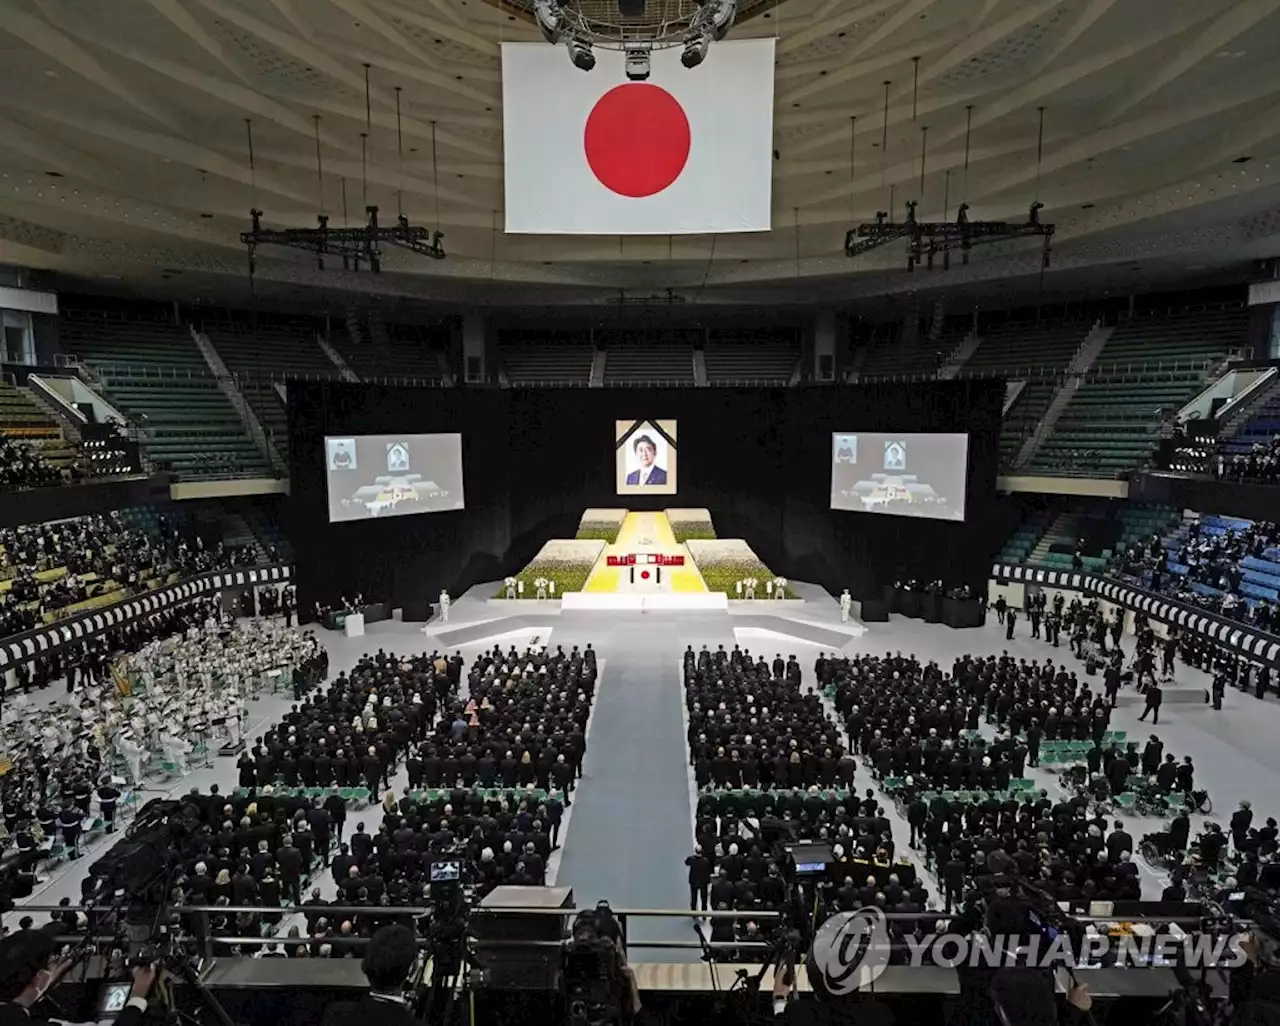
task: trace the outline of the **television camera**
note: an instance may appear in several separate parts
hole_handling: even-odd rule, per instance
[[[584,910],[575,917],[569,936],[561,948],[560,995],[564,1004],[566,1021],[576,1026],[615,1026],[630,1021],[638,1003],[634,981],[627,966],[620,928],[607,902],[601,901],[595,910]]]

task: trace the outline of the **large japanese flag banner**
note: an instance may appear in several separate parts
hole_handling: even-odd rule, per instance
[[[622,52],[596,49],[597,66],[589,73],[572,66],[564,47],[540,43],[505,43],[502,47],[506,232],[540,234],[687,234],[765,231],[771,228],[772,121],[774,73],[774,39],[715,42],[701,65],[691,70],[682,66],[678,47],[652,53],[650,78],[643,82],[627,81]]]

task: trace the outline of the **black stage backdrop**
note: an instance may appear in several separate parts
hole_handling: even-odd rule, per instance
[[[328,600],[360,590],[368,601],[433,599],[443,587],[456,596],[478,582],[498,581],[523,567],[549,538],[572,537],[586,507],[625,507],[637,510],[706,506],[721,537],[745,539],[772,570],[790,579],[821,584],[835,593],[847,586],[856,597],[877,595],[881,586],[905,575],[981,585],[1011,520],[994,493],[1004,382],[983,380],[786,389],[748,388],[607,389],[415,389],[335,382],[292,382],[289,393],[292,492],[286,526],[295,550],[301,601]],[[327,434],[444,432],[462,433],[466,510],[332,525],[328,524],[322,439]],[[966,523],[962,524],[830,510],[831,433],[843,431],[969,432]],[[618,496],[615,491],[614,420],[666,418],[678,420],[678,493],[673,496]]]

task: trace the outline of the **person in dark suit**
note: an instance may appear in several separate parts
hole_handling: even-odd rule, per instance
[[[72,962],[52,963],[56,947],[51,932],[27,929],[11,934],[0,941],[0,1026],[49,1026],[55,1021],[34,1008],[43,996],[71,966]],[[157,974],[154,966],[141,966],[133,970],[133,985],[130,996],[115,1020],[116,1026],[139,1026],[147,1009],[147,996]]]
[[[630,486],[659,486],[668,484],[666,469],[656,465],[657,445],[649,435],[640,435],[633,443],[633,450],[641,465],[639,469],[631,472],[626,479],[626,484]]]
[[[375,1021],[384,1026],[417,1026],[418,1022],[401,992],[418,953],[414,932],[404,925],[389,925],[378,930],[369,941],[362,964],[362,969],[370,985],[370,992],[359,1001],[330,1005],[322,1021],[323,1026],[362,1026]]]

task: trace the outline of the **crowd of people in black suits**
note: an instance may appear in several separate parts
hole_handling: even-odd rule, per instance
[[[47,615],[118,587],[124,594],[139,591],[148,580],[163,580],[172,575],[186,577],[210,570],[248,564],[255,559],[248,548],[227,548],[221,541],[208,543],[199,532],[182,530],[161,515],[156,532],[128,526],[117,511],[0,530],[0,574],[12,580],[9,588],[0,596],[0,638],[39,627]],[[42,580],[37,574],[64,568],[66,573]]]
[[[784,661],[779,653],[771,663],[736,646],[730,653],[721,646],[713,653],[705,647],[696,654],[690,646],[683,656],[690,756],[698,789],[713,785],[718,788],[788,788],[848,786],[852,779],[854,760],[847,755],[815,692],[801,692],[801,669],[794,655]]]
[[[1142,897],[1137,865],[1133,860],[1135,841],[1118,820],[1109,825],[1105,816],[1089,812],[1089,798],[1082,796],[1054,804],[1042,790],[1020,799],[1013,797],[961,803],[937,795],[928,808],[924,833],[925,843],[938,876],[947,910],[963,901],[969,888],[982,876],[1016,871],[1060,902],[1087,903],[1092,900],[1136,900]]]
[[[1169,556],[1160,538],[1154,535],[1144,546],[1132,546],[1115,561],[1114,569],[1145,587],[1185,603],[1202,607],[1273,633],[1280,632],[1280,603],[1249,598],[1240,590],[1244,571],[1243,560],[1247,557],[1263,558],[1266,550],[1280,543],[1280,528],[1273,522],[1259,521],[1220,534],[1203,531],[1197,519],[1189,524],[1187,536],[1178,553],[1177,562],[1188,567],[1186,574],[1169,572]],[[1206,594],[1192,589],[1191,584],[1206,585],[1222,594]]]
[[[781,844],[805,838],[831,844],[838,864],[859,887],[871,886],[870,901],[890,911],[922,910],[925,892],[911,863],[897,862],[890,826],[871,790],[864,799],[850,793],[858,766],[813,687],[802,689],[802,671],[796,657],[777,654],[771,662],[735,645],[731,652],[720,646],[713,652],[704,646],[699,652],[687,648],[683,660],[690,757],[699,792],[694,850],[686,859],[691,909],[783,912],[788,890]],[[712,920],[711,942],[761,943],[765,926],[755,919]],[[823,894],[824,915],[850,896],[844,887]],[[759,948],[736,948],[730,957],[759,958]],[[745,789],[743,797],[727,792]]]
[[[1268,441],[1255,443],[1248,451],[1234,454],[1224,460],[1222,475],[1230,479],[1251,483],[1264,484],[1280,484],[1280,436],[1275,436]]]
[[[0,435],[0,489],[11,490],[55,486],[64,482],[64,476],[60,470],[49,462],[36,447]]]
[[[309,946],[288,946],[286,953],[342,956],[356,951],[342,940],[367,936],[395,918],[376,912],[379,905],[424,905],[431,901],[429,870],[433,854],[462,852],[480,896],[499,883],[542,885],[585,748],[585,733],[598,671],[594,649],[565,652],[494,650],[479,655],[467,673],[467,697],[459,695],[464,663],[460,656],[399,657],[380,651],[338,676],[323,694],[308,695],[238,760],[242,795],[229,802],[202,798],[205,848],[188,860],[184,896],[189,903],[262,904],[274,910],[284,900],[303,907],[314,939]],[[366,787],[385,815],[371,835],[360,821],[349,835],[343,787]],[[339,889],[336,900],[325,903],[315,891],[304,904],[300,893],[310,872],[319,864],[329,865]],[[248,917],[214,916],[213,935],[238,933],[278,917],[274,911]],[[402,797],[391,791],[389,783],[403,761],[410,783]],[[323,911],[333,905],[370,906],[368,914],[346,915]],[[297,786],[327,789],[323,797],[303,797],[293,792]],[[476,788],[506,787],[500,798]]]

